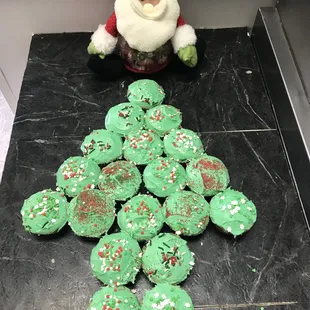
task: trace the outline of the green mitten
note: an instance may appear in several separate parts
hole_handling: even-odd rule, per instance
[[[194,45],[190,45],[179,50],[178,55],[181,61],[188,66],[192,68],[196,66],[198,62],[198,57],[196,48]]]
[[[99,52],[96,48],[93,42],[92,41],[89,45],[87,51],[88,49],[88,54],[93,55],[99,55],[100,58],[103,59],[105,58],[105,55]]]

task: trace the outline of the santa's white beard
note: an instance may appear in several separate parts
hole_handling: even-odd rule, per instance
[[[115,5],[115,11],[117,19],[117,27],[119,32],[125,39],[128,43],[130,47],[143,52],[152,52],[162,46],[174,36],[176,29],[177,21],[180,15],[180,8],[177,0],[161,0],[159,4],[155,6],[153,12],[145,12],[143,6],[139,0],[116,0]]]

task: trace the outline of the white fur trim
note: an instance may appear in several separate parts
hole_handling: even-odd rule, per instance
[[[178,53],[180,49],[190,45],[195,45],[197,41],[197,37],[194,28],[191,26],[186,24],[177,28],[176,32],[173,38],[172,39],[172,43],[175,53]]]
[[[162,46],[172,38],[175,34],[177,22],[180,14],[180,8],[177,0],[173,0],[163,1],[163,6],[165,3],[165,7],[160,6],[157,8],[161,14],[157,15],[155,14],[151,19],[141,15],[141,11],[137,9],[141,5],[138,0],[115,0],[115,11],[117,18],[117,28],[119,32],[125,39],[131,48],[144,52],[152,52]],[[136,1],[135,5],[132,4]]]
[[[91,39],[95,46],[97,50],[104,54],[104,55],[108,55],[112,53],[114,50],[118,41],[118,38],[113,36],[106,31],[105,26],[106,25],[99,25],[98,29],[93,34]]]

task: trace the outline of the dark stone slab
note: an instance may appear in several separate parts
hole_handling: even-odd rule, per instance
[[[310,280],[310,240],[299,201],[291,179],[279,136],[276,130],[272,112],[253,49],[245,29],[227,29],[223,30],[198,30],[201,65],[186,76],[172,68],[154,77],[167,90],[167,102],[181,108],[184,116],[184,127],[200,132],[208,153],[220,157],[227,165],[231,175],[231,186],[242,191],[256,203],[258,210],[258,221],[251,231],[244,236],[235,240],[219,233],[211,223],[204,234],[196,238],[188,238],[189,246],[196,255],[196,265],[190,277],[185,281],[184,286],[192,296],[197,309],[260,309],[308,309]],[[38,237],[24,232],[19,212],[24,199],[43,188],[55,188],[55,174],[60,164],[70,156],[81,154],[79,148],[84,136],[93,129],[104,127],[104,119],[109,107],[125,100],[127,85],[139,77],[130,74],[115,82],[105,82],[97,80],[84,65],[87,59],[86,49],[91,34],[34,35],[17,112],[9,151],[0,191],[1,210],[0,223],[0,309],[52,309],[86,309],[90,297],[100,287],[100,283],[92,276],[89,264],[90,253],[97,241],[77,238],[67,226],[60,234],[50,237]],[[136,285],[132,286],[140,298],[145,290],[151,288],[150,282],[140,272]]]
[[[208,153],[220,157],[228,166],[231,176],[231,186],[242,191],[256,203],[258,211],[258,221],[251,231],[236,240],[219,233],[211,223],[204,234],[198,237],[188,239],[189,246],[196,256],[196,264],[191,275],[184,283],[184,287],[192,296],[196,306],[209,305],[201,309],[222,309],[222,305],[231,305],[229,309],[234,309],[241,304],[248,304],[247,309],[251,309],[250,305],[271,305],[269,309],[307,309],[309,303],[310,273],[310,241],[297,195],[291,180],[279,137],[277,131],[264,132],[201,134]],[[73,154],[79,154],[79,147],[82,137],[75,138],[55,138],[28,140],[12,140],[2,184],[0,189],[1,217],[0,268],[1,272],[0,289],[0,309],[86,309],[89,297],[100,287],[100,283],[92,277],[89,262],[89,254],[97,241],[78,238],[67,228],[54,237],[37,237],[23,231],[19,213],[23,200],[33,193],[44,188],[55,187],[55,172],[62,161]],[[141,272],[135,287],[140,298],[151,285]],[[298,304],[288,305],[290,301]]]
[[[102,128],[104,124],[104,117],[109,108],[118,103],[126,101],[126,93],[128,85],[135,80],[143,77],[131,74],[113,82],[106,82],[98,80],[87,70],[86,63],[88,58],[86,48],[89,41],[90,34],[59,34],[55,35],[37,35],[33,37],[29,58],[17,111],[13,135],[16,138],[43,137],[85,135],[92,129]],[[246,29],[212,30],[198,30],[200,63],[197,69],[193,70],[188,74],[181,74],[171,67],[159,74],[151,77],[163,85],[167,93],[167,102],[181,108],[184,115],[184,127],[188,127],[201,132],[213,131],[276,128],[270,104],[264,86],[252,44],[246,33]]]

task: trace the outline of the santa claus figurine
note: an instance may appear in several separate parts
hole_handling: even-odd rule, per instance
[[[182,63],[189,67],[195,67],[198,61],[197,52],[195,45],[197,40],[196,34],[192,26],[186,24],[180,13],[180,7],[177,0],[115,0],[115,11],[111,16],[105,25],[100,25],[92,36],[90,45],[88,47],[88,52],[91,56],[88,63],[89,68],[96,73],[104,77],[115,76],[120,75],[125,67],[129,70],[138,73],[144,73],[148,74],[157,72],[165,68],[170,62],[174,54],[177,54]]]

